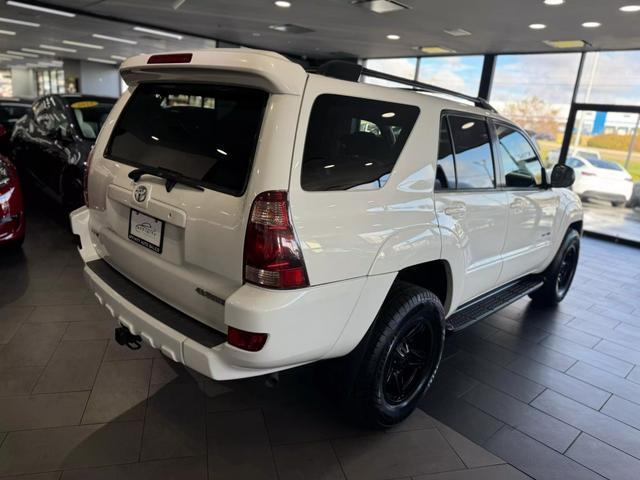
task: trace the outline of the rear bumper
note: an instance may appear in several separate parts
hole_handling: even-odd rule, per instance
[[[241,350],[228,344],[224,334],[185,315],[145,291],[123,276],[100,258],[91,242],[89,231],[89,210],[83,208],[71,213],[72,229],[82,242],[79,251],[85,262],[85,276],[99,303],[107,309],[116,322],[125,326],[149,345],[160,350],[167,356],[213,379],[226,380],[262,375],[330,357],[343,355],[356,345],[370,324],[377,311],[375,303],[367,295],[359,302],[364,286],[370,281],[383,290],[388,287],[394,276],[376,278],[365,277],[298,290],[282,291],[268,290],[247,284],[235,291],[225,302],[224,323],[246,331],[269,334],[263,350],[255,352]]]

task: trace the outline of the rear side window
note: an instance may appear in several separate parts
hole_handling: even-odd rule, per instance
[[[495,176],[492,156],[490,135],[486,121],[477,118],[452,115],[449,120],[454,146],[456,171],[457,175],[457,189],[493,188],[495,184]]]
[[[159,167],[175,171],[181,175],[197,181],[204,187],[239,196],[244,193],[251,169],[268,94],[259,90],[240,87],[180,84],[143,84],[136,89],[123,111],[115,127],[106,153],[106,157],[135,166]]]
[[[302,166],[301,184],[304,190],[315,191],[361,189],[376,189],[384,186],[396,162],[419,115],[419,108],[415,106],[337,95],[325,94],[318,97],[313,106],[308,127]]]
[[[440,134],[435,184],[435,190],[456,189],[456,184],[455,165],[454,161],[453,150],[447,118],[442,116],[440,127]]]

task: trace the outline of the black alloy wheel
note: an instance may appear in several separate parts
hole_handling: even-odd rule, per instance
[[[564,297],[571,285],[576,269],[578,261],[578,250],[576,245],[572,244],[564,253],[557,276],[556,287],[556,292],[559,297]]]
[[[391,405],[400,405],[412,399],[425,379],[430,377],[436,362],[432,353],[436,346],[436,339],[433,331],[432,324],[419,323],[398,339],[392,347],[385,366],[383,392],[386,401]]]

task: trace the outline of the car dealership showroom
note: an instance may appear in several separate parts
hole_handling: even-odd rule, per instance
[[[403,480],[640,479],[640,0],[0,0],[0,480],[243,479]]]

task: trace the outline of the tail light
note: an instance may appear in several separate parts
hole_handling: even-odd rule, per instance
[[[290,220],[288,206],[287,193],[283,191],[270,191],[262,193],[256,197],[252,206],[245,239],[244,256],[244,269],[245,281],[265,287],[277,289],[291,289],[305,287],[309,285],[306,269],[300,246],[295,236]]]
[[[88,207],[88,181],[90,168],[94,153],[94,148],[93,146],[88,155],[85,163],[85,167],[83,177],[83,186],[84,202]]]
[[[243,350],[254,352],[261,350],[265,344],[268,336],[266,333],[256,333],[244,331],[230,326],[228,327],[227,342],[231,345]]]

